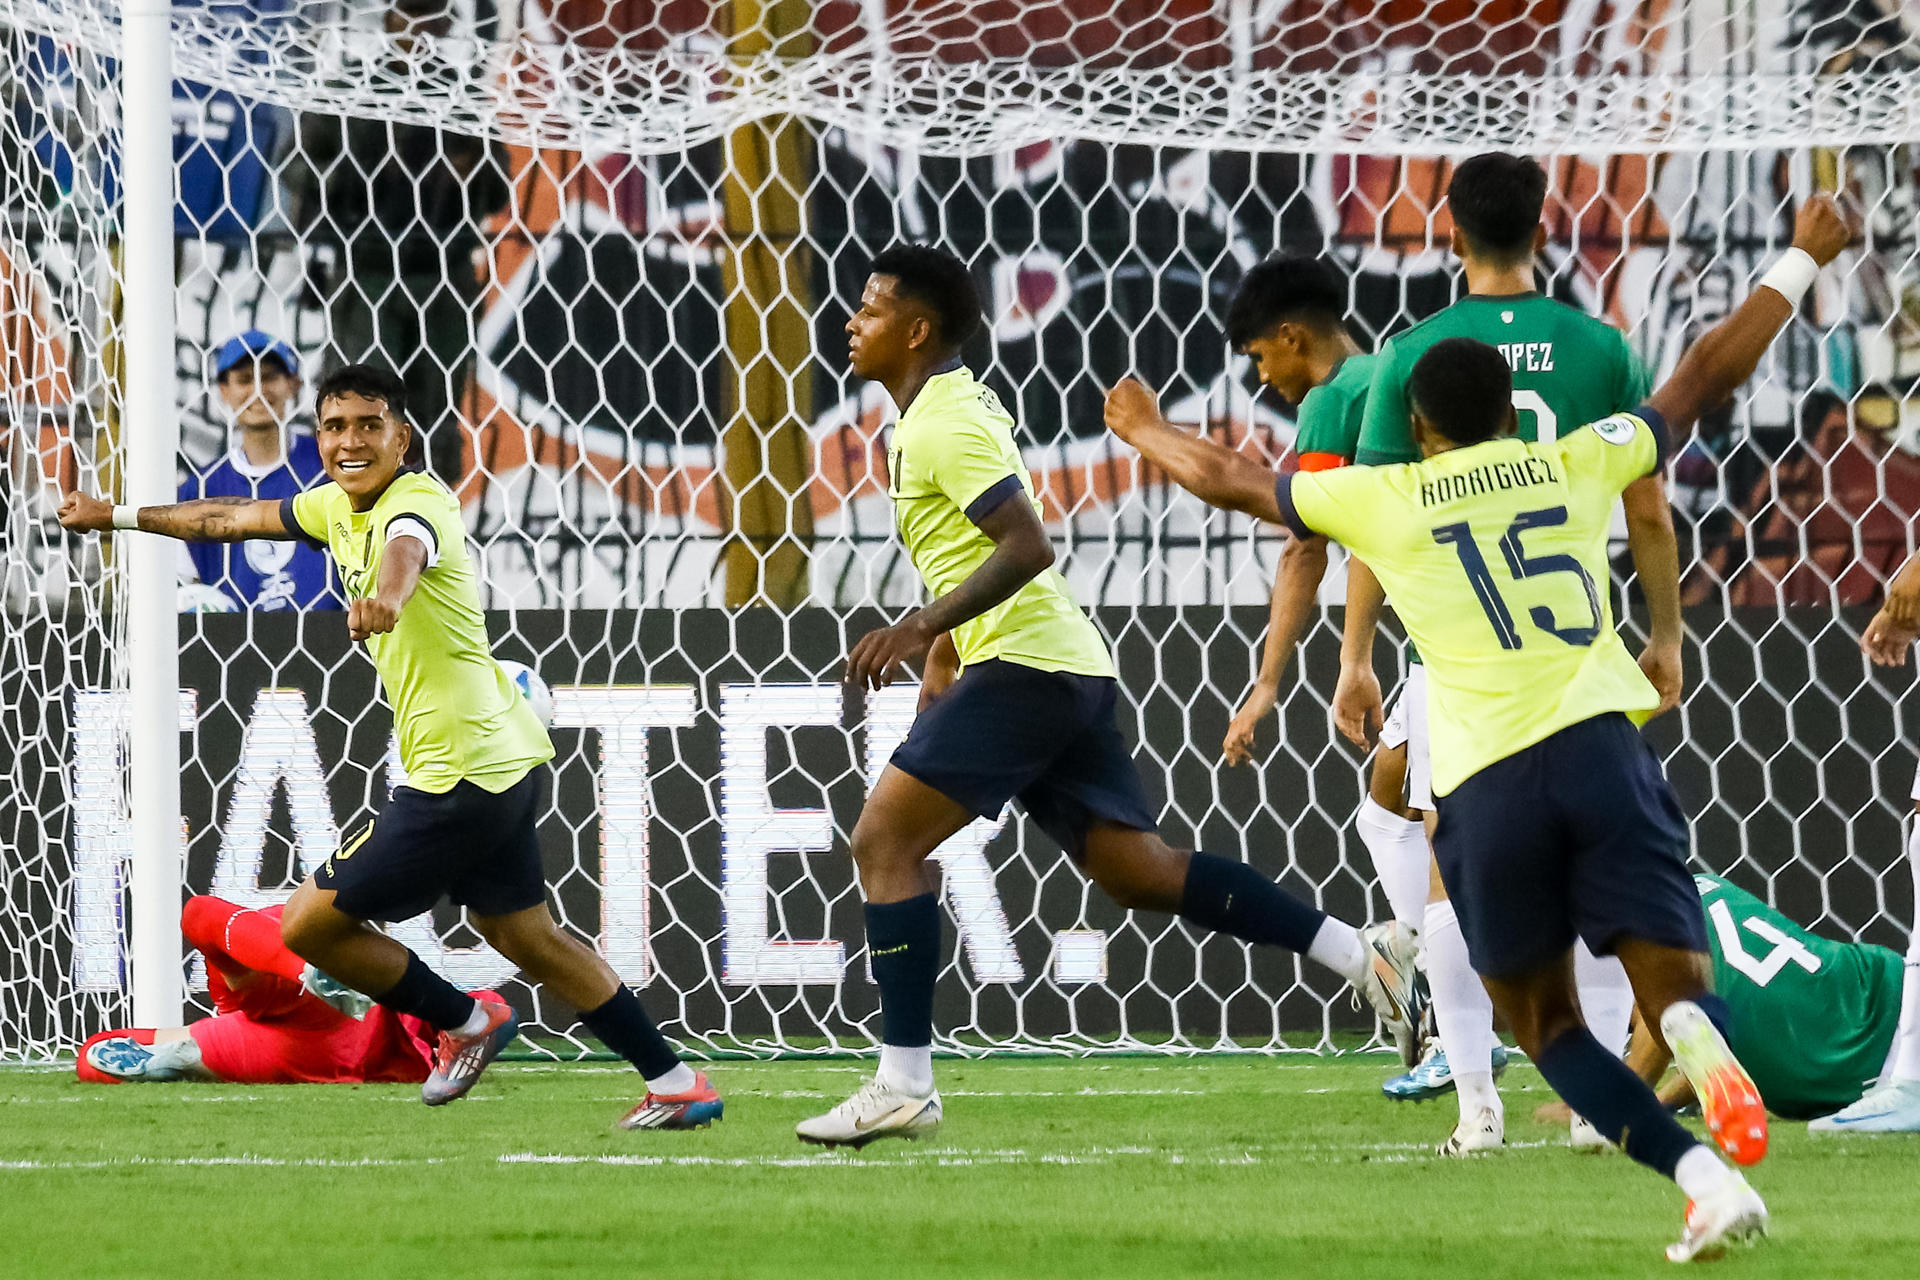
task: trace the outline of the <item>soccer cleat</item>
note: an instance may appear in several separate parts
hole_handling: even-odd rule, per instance
[[[1591,1154],[1605,1153],[1617,1149],[1592,1123],[1576,1113],[1570,1122],[1569,1145],[1575,1151]]]
[[[1920,1132],[1920,1080],[1894,1080],[1868,1091],[1862,1098],[1835,1114],[1809,1122],[1808,1132],[1818,1134]]]
[[[1689,1203],[1682,1238],[1665,1249],[1666,1257],[1673,1262],[1708,1261],[1722,1256],[1730,1244],[1753,1244],[1767,1235],[1770,1215],[1760,1197],[1736,1172],[1720,1190],[1707,1198]]]
[[[344,1015],[355,1020],[363,1020],[375,1002],[371,997],[346,986],[309,963],[305,967],[302,974],[301,985],[304,990]]]
[[[921,1096],[895,1090],[875,1077],[844,1102],[824,1114],[801,1121],[795,1128],[800,1141],[823,1146],[845,1146],[857,1149],[882,1138],[899,1137],[914,1140],[936,1134],[942,1122],[942,1108],[937,1090]]]
[[[478,1080],[483,1071],[518,1034],[519,1021],[512,1008],[503,1003],[481,999],[480,1005],[490,1018],[486,1029],[472,1037],[458,1037],[443,1030],[439,1035],[432,1072],[422,1087],[422,1102],[430,1106],[443,1105],[464,1096]]]
[[[724,1104],[720,1095],[710,1084],[704,1073],[696,1073],[694,1088],[680,1094],[660,1095],[648,1092],[640,1103],[618,1122],[619,1129],[688,1130],[705,1128],[723,1117]]]
[[[1504,1116],[1490,1107],[1482,1107],[1471,1117],[1463,1117],[1447,1141],[1436,1148],[1437,1154],[1447,1157],[1464,1157],[1498,1151],[1504,1148]]]
[[[1404,1067],[1412,1068],[1418,1055],[1418,1033],[1427,1003],[1424,978],[1417,969],[1418,939],[1413,930],[1398,921],[1391,920],[1360,929],[1360,938],[1368,950],[1368,970],[1356,988],[1356,999],[1363,997],[1393,1037]]]
[[[1437,1098],[1455,1090],[1455,1082],[1443,1048],[1437,1038],[1430,1040],[1427,1054],[1412,1070],[1387,1080],[1382,1086],[1383,1095],[1395,1100],[1420,1102]],[[1496,1043],[1492,1052],[1492,1073],[1496,1081],[1504,1074],[1508,1063],[1508,1055],[1505,1047]]]
[[[1668,1007],[1661,1016],[1661,1029],[1679,1067],[1700,1102],[1705,1125],[1719,1146],[1737,1165],[1750,1166],[1764,1158],[1768,1144],[1767,1112],[1754,1083],[1703,1010],[1691,1001],[1678,1001]]]
[[[190,1038],[151,1045],[140,1044],[129,1035],[95,1040],[87,1046],[85,1053],[87,1066],[115,1082],[172,1082],[210,1078],[203,1068],[197,1043]]]

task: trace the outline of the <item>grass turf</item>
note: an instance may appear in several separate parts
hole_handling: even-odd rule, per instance
[[[1564,1148],[1565,1133],[1527,1118],[1548,1093],[1524,1064],[1507,1076],[1510,1152],[1464,1163],[1433,1158],[1455,1107],[1387,1103],[1376,1090],[1391,1061],[1377,1054],[1339,1058],[941,1062],[948,1127],[928,1144],[880,1143],[861,1154],[822,1152],[795,1142],[790,1125],[844,1097],[870,1068],[852,1061],[721,1064],[714,1074],[729,1098],[727,1121],[704,1133],[635,1135],[610,1129],[638,1083],[624,1067],[499,1064],[464,1103],[428,1110],[408,1087],[81,1086],[66,1071],[0,1070],[0,1272],[10,1277],[271,1278],[638,1275],[733,1277],[1400,1276],[1531,1274],[1644,1277],[1666,1268],[1659,1249],[1678,1232],[1683,1200],[1675,1188],[1618,1156],[1577,1156]],[[1774,1241],[1720,1265],[1740,1277],[1911,1274],[1920,1266],[1920,1137],[1814,1139],[1798,1124],[1776,1123],[1771,1156],[1751,1177],[1775,1213]]]

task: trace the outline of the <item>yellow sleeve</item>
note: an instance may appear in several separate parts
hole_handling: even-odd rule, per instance
[[[429,479],[419,478],[409,483],[384,504],[382,514],[383,527],[378,531],[383,540],[394,522],[406,518],[425,524],[436,542],[430,550],[430,563],[436,563],[448,550],[459,546],[466,533],[457,502],[448,491]]]
[[[324,549],[328,546],[329,507],[331,498],[339,492],[338,486],[330,482],[305,490],[282,503],[282,521],[291,533],[317,548]]]
[[[986,514],[973,508],[985,496],[997,500],[1009,494],[1003,487],[1010,478],[1014,488],[1020,488],[1024,466],[1008,432],[996,430],[992,424],[962,414],[946,418],[926,434],[925,459],[933,486],[973,520]]]
[[[1367,518],[1368,509],[1379,510],[1376,494],[1379,467],[1346,467],[1326,471],[1290,473],[1276,478],[1276,496],[1284,524],[1298,536],[1324,535],[1364,557],[1380,526],[1380,520]]]
[[[1651,409],[1644,406],[1630,413],[1620,413],[1596,421],[1566,435],[1555,444],[1570,480],[1576,477],[1601,489],[1609,498],[1660,467],[1666,459],[1666,429],[1664,421]]]

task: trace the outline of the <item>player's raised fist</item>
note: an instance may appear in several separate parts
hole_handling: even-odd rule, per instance
[[[1128,378],[1119,382],[1107,394],[1104,416],[1107,428],[1123,440],[1131,441],[1136,431],[1160,420],[1157,396],[1136,379]]]
[[[347,620],[350,638],[354,641],[364,641],[372,635],[388,633],[395,629],[400,609],[376,596],[350,601]]]
[[[112,529],[112,505],[98,498],[77,490],[66,495],[57,511],[57,518],[64,528],[78,532],[99,532]]]
[[[1852,228],[1836,199],[1830,195],[1820,194],[1809,199],[1797,210],[1792,244],[1810,255],[1822,267],[1832,262],[1852,238]]]

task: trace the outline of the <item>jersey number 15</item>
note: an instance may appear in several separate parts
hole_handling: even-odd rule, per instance
[[[1563,506],[1517,514],[1500,539],[1500,548],[1514,579],[1527,579],[1559,574],[1573,574],[1582,588],[1590,618],[1588,625],[1560,627],[1551,609],[1543,604],[1531,607],[1527,614],[1535,627],[1569,645],[1588,646],[1598,637],[1602,614],[1595,582],[1576,558],[1567,554],[1529,555],[1522,546],[1522,537],[1530,530],[1567,524],[1569,513]],[[1523,648],[1523,640],[1516,621],[1467,522],[1463,521],[1435,527],[1430,533],[1438,544],[1451,545],[1502,648],[1512,650]]]

